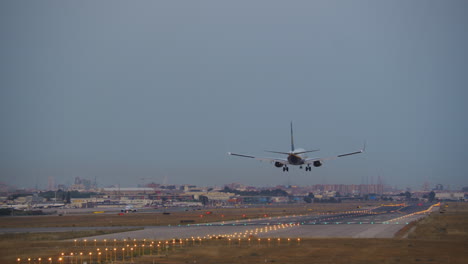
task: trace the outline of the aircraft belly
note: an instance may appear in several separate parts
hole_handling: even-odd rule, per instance
[[[289,156],[288,157],[288,162],[293,165],[302,165],[304,164],[304,160],[302,158],[295,156],[291,155]]]

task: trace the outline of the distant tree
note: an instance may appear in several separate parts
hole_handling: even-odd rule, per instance
[[[70,191],[68,191],[66,197],[66,203],[69,204],[71,203],[71,195]]]
[[[410,200],[412,195],[409,191],[407,191],[404,193],[404,197],[405,196],[407,200]]]
[[[304,201],[308,203],[311,203],[314,199],[315,197],[313,193],[311,192],[309,192],[307,196],[304,197]]]
[[[13,214],[14,209],[10,208],[0,208],[0,216],[14,215]]]
[[[203,195],[199,196],[199,201],[204,205],[208,205],[209,201],[208,197],[206,196],[201,196]]]
[[[15,194],[9,195],[7,199],[10,200],[14,200],[20,197],[25,197],[30,195],[32,194],[27,193],[29,194]]]
[[[433,202],[435,198],[435,194],[436,195],[434,191],[431,191],[428,196],[429,202]]]
[[[232,192],[234,191],[227,186],[225,186],[223,190],[219,191],[222,192]]]

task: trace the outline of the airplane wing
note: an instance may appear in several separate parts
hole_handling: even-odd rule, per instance
[[[228,152],[228,155],[237,156],[242,157],[255,159],[261,161],[274,162],[278,162],[284,165],[290,164],[289,163],[287,159],[270,158],[258,157],[248,155],[240,154],[239,154]]]
[[[366,146],[365,142],[364,145],[362,149],[358,151],[348,153],[340,154],[340,155],[323,158],[315,158],[305,159],[304,163],[307,164],[311,164],[315,162],[315,161],[319,161],[332,160],[338,158],[352,155],[359,154],[364,152],[366,147]]]

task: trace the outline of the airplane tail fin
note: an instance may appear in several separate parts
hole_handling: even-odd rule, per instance
[[[294,146],[293,133],[293,129],[292,120],[290,124],[291,130],[291,152],[294,152],[295,148]]]
[[[294,154],[301,154],[313,152],[319,151],[319,149],[311,150],[299,150],[298,148],[298,152],[295,152],[294,142],[293,133],[293,125],[291,120],[290,127],[291,145],[291,151],[289,152],[282,152],[276,151],[264,150],[267,152],[281,154],[289,155]]]

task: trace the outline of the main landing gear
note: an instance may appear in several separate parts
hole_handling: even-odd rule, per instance
[[[283,172],[289,171],[289,169],[286,165],[284,166],[283,167]]]
[[[310,165],[307,165],[305,168],[306,171],[311,171],[311,169]]]

